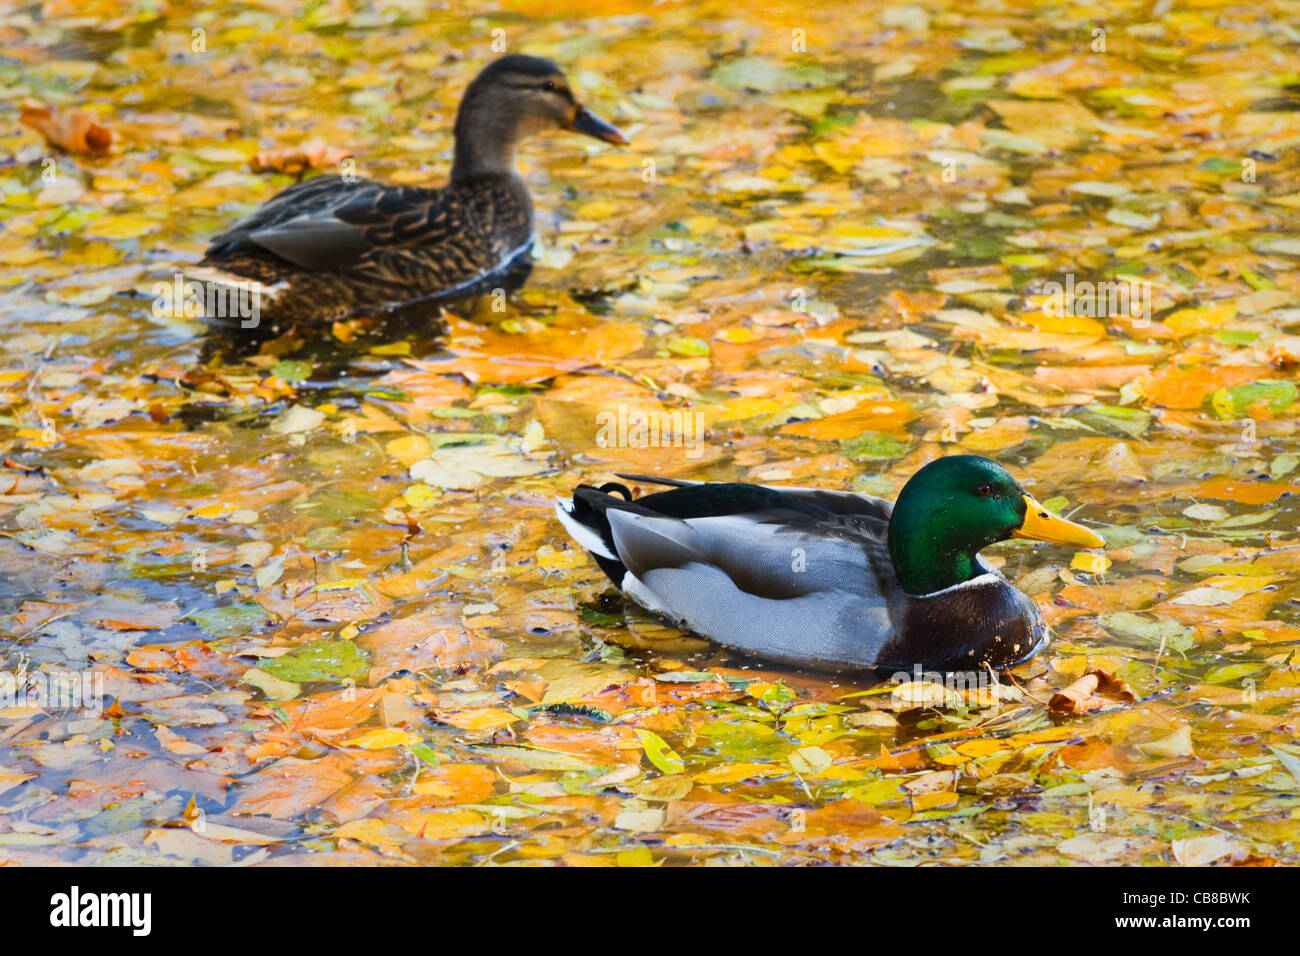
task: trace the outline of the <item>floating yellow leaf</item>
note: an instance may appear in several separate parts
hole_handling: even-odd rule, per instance
[[[410,745],[420,743],[423,739],[417,734],[396,728],[376,728],[344,741],[344,745],[370,750],[377,750]]]
[[[100,218],[89,224],[83,231],[83,235],[89,238],[122,239],[136,238],[159,229],[163,223],[139,214],[124,214],[120,215]]]

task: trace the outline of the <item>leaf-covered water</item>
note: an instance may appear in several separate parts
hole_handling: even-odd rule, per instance
[[[1295,863],[1300,774],[1296,500],[1300,299],[1296,4],[925,4],[515,3],[480,9],[412,3],[47,3],[9,7],[0,29],[0,437],[6,458],[0,507],[4,663],[10,695],[0,712],[0,859],[22,862],[759,863]],[[925,460],[959,451],[1001,460],[1046,504],[1105,531],[1105,557],[1007,542],[987,554],[1043,607],[1056,641],[1009,680],[967,692],[802,672],[725,654],[601,595],[606,581],[550,517],[553,496],[622,471],[846,488],[891,496]],[[293,180],[249,167],[258,153],[300,147],[380,181],[438,185],[447,172],[458,95],[503,36],[509,48],[556,58],[587,102],[631,134],[624,149],[556,134],[530,142],[521,158],[539,210],[539,268],[508,310],[450,318],[445,338],[339,326],[247,356],[211,354],[198,323],[151,308],[157,285],[200,257],[207,239]],[[89,108],[113,135],[106,153],[60,152],[18,118],[25,100],[66,112]],[[620,408],[700,424],[699,440],[642,449],[596,442]],[[1048,697],[1095,668],[1128,682],[1138,699],[1074,718],[1050,715]],[[75,708],[42,699],[61,673],[87,693]],[[1092,299],[1096,284],[1134,297],[1122,311]]]

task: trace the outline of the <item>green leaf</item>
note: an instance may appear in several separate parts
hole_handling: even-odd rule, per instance
[[[282,379],[289,384],[297,384],[309,379],[312,371],[312,366],[310,362],[293,360],[281,360],[271,367],[271,374]]]
[[[672,750],[664,740],[652,731],[637,728],[636,733],[641,743],[646,756],[655,767],[666,774],[679,774],[684,772],[685,767],[684,761],[676,752]]]
[[[1072,782],[1050,787],[1042,791],[1038,796],[1042,798],[1075,796],[1087,793],[1092,790],[1092,786],[1083,782]]]
[[[915,814],[908,818],[908,823],[949,818],[961,818],[979,815],[993,808],[989,806],[974,805],[956,810],[932,810]]]
[[[910,444],[891,435],[880,433],[868,433],[844,440],[840,444],[842,452],[854,461],[879,460],[892,460],[906,455],[910,448]]]
[[[369,669],[369,656],[351,641],[343,640],[319,640],[300,646],[284,656],[262,662],[261,669],[279,678],[297,683],[312,682],[336,682],[365,675]]]
[[[1105,424],[1136,437],[1146,432],[1152,420],[1151,414],[1141,409],[1095,403],[1084,410],[1082,417],[1096,424],[1103,424],[1096,419],[1101,419]]]
[[[1167,648],[1182,653],[1189,649],[1194,643],[1195,630],[1170,620],[1156,621],[1133,612],[1119,612],[1114,614],[1099,616],[1097,620],[1098,624],[1111,632],[1126,636],[1136,637],[1159,645],[1163,639]]]
[[[710,681],[714,679],[714,675],[708,672],[696,671],[675,671],[656,674],[654,679],[661,682],[680,683],[693,683]]]
[[[606,711],[586,705],[577,704],[561,701],[562,702],[545,703],[526,709],[526,714],[549,713],[558,715],[579,716],[587,717],[602,722],[608,722],[612,719],[612,715]]]
[[[1201,161],[1197,168],[1216,173],[1240,173],[1242,168],[1240,160],[1221,157],[1214,157]]]
[[[1217,340],[1225,344],[1234,346],[1251,344],[1259,339],[1260,333],[1247,330],[1227,329],[1215,330],[1214,336]]]
[[[832,86],[845,77],[842,72],[827,69],[815,63],[805,62],[793,67],[788,67],[757,56],[734,58],[713,72],[712,80],[719,85],[732,90],[749,90],[770,93],[799,88],[818,88]]]
[[[867,804],[878,805],[904,799],[907,795],[902,789],[902,781],[896,778],[886,777],[858,786],[846,791],[846,795]]]
[[[189,620],[193,621],[211,637],[218,638],[241,636],[261,626],[270,620],[270,616],[259,604],[245,603],[192,612],[185,617]]]
[[[1300,390],[1294,382],[1264,380],[1252,384],[1220,389],[1205,401],[1221,419],[1226,420],[1245,416],[1256,403],[1263,401],[1271,414],[1278,414],[1300,399]]]
[[[431,767],[436,767],[440,765],[440,761],[437,755],[429,745],[422,742],[409,745],[409,749],[423,762]]]
[[[1204,675],[1204,680],[1211,684],[1218,684],[1232,682],[1262,669],[1264,665],[1260,663],[1238,663],[1213,668]]]
[[[364,393],[366,396],[395,401],[410,401],[411,397],[409,393],[399,388],[385,385],[371,385],[366,387]]]
[[[1266,276],[1252,271],[1248,269],[1241,269],[1240,273],[1243,279],[1255,289],[1260,290],[1277,289],[1276,285]]]
[[[768,710],[780,710],[797,698],[796,693],[789,687],[778,681],[765,691],[758,699]]]
[[[711,352],[711,348],[708,342],[698,337],[674,336],[665,343],[667,350],[673,354],[691,357],[708,356]]]
[[[584,622],[603,627],[616,627],[623,624],[624,618],[622,614],[607,613],[591,606],[584,605],[579,608],[578,617]]]

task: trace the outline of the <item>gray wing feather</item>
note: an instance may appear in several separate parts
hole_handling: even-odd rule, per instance
[[[691,564],[683,567],[650,571],[643,583],[660,602],[692,630],[709,637],[721,644],[767,658],[799,664],[821,663],[865,667],[875,666],[877,651],[886,641],[892,626],[887,606],[847,592],[816,592],[792,599],[778,600],[761,598],[739,590],[724,571],[711,565]]]
[[[607,513],[617,552],[629,570],[638,575],[650,568],[679,565],[700,559],[703,553],[695,539],[688,522],[670,518],[650,517],[612,508]]]
[[[335,218],[332,210],[319,210],[262,228],[253,230],[248,235],[250,240],[278,256],[301,267],[316,270],[355,261],[370,246],[363,229]]]
[[[683,520],[613,509],[607,513],[619,558],[653,600],[646,602],[720,643],[772,657],[871,666],[876,652],[892,633],[888,596],[882,593],[872,542],[806,534],[754,516],[734,515]],[[638,588],[627,588],[636,597]]]

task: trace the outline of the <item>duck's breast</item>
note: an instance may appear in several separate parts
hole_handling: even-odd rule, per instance
[[[897,626],[894,638],[880,650],[880,665],[908,671],[916,666],[945,671],[982,671],[990,666],[996,669],[1014,665],[1038,652],[1046,638],[1046,627],[1035,603],[996,572],[989,572],[967,582],[930,595],[905,597],[896,611]]]

